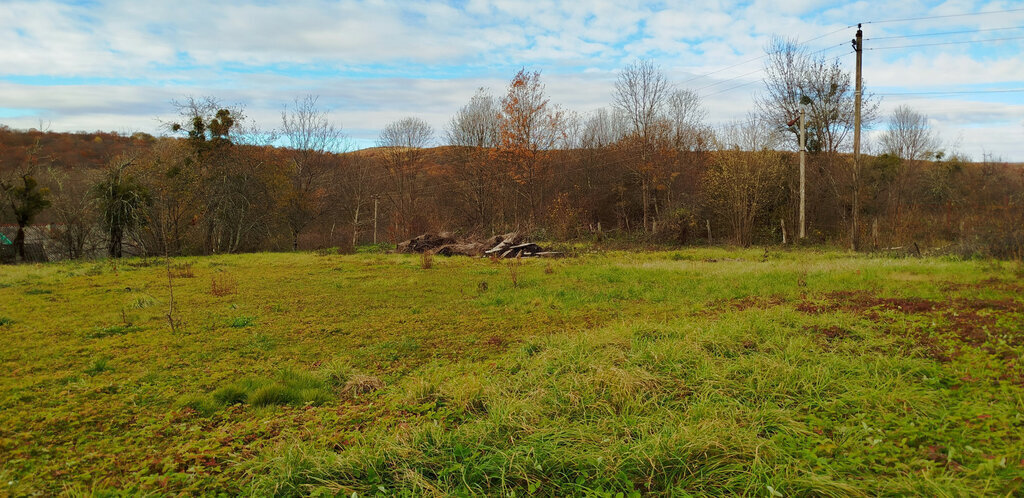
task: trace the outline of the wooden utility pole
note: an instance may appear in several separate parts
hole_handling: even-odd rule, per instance
[[[373,224],[374,228],[373,233],[373,244],[375,245],[377,244],[378,212],[378,207],[379,195],[375,194],[373,195],[374,205]]]
[[[852,40],[854,49],[856,53],[855,94],[854,153],[853,179],[854,183],[853,189],[851,241],[851,249],[858,250],[859,220],[859,198],[860,176],[860,142],[861,120],[862,88],[862,69],[863,35],[860,23],[857,28],[856,39]]]
[[[801,103],[800,110],[800,149],[799,153],[800,171],[800,186],[799,239],[806,239],[805,226],[805,165],[806,143],[805,106]]]

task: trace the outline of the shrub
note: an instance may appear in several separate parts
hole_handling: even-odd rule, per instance
[[[6,317],[0,316],[0,326],[4,326],[12,324],[16,322],[12,319]]]
[[[222,273],[219,275],[215,275],[211,277],[211,289],[210,293],[215,296],[221,297],[237,293],[237,281],[228,273]]]

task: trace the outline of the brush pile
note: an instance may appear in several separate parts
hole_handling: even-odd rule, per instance
[[[476,257],[514,258],[521,257],[557,257],[562,255],[558,252],[548,251],[534,243],[525,241],[523,236],[517,232],[494,236],[484,241],[460,240],[453,237],[450,233],[444,232],[437,234],[427,233],[400,243],[396,246],[396,253],[429,253],[444,256],[453,256],[458,255]]]

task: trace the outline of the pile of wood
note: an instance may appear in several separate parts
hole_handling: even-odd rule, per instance
[[[484,241],[457,240],[448,233],[432,234],[424,234],[398,244],[395,252],[404,253],[429,253],[444,256],[453,256],[458,255],[476,257],[514,258],[519,257],[557,257],[562,255],[558,252],[548,251],[536,244],[524,241],[525,237],[517,232],[494,236]]]
[[[439,234],[433,234],[427,233],[400,243],[396,247],[396,252],[401,253],[417,253],[432,252],[438,248],[450,244],[454,244],[457,240],[449,233],[443,232]]]

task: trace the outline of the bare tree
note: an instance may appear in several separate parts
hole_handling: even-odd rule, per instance
[[[351,220],[352,226],[351,245],[354,250],[359,242],[362,224],[366,222],[363,210],[371,204],[375,190],[373,170],[376,164],[365,156],[353,155],[337,155],[338,165],[337,174],[334,178],[337,183],[332,190],[338,199],[338,210],[345,214],[346,218]],[[333,240],[333,223],[329,239]]]
[[[887,130],[881,135],[881,145],[885,152],[906,161],[915,161],[923,159],[930,153],[935,153],[940,146],[938,138],[931,129],[927,116],[914,110],[908,106],[902,105],[896,108],[888,120]]]
[[[807,105],[807,148],[812,154],[819,153],[824,156],[820,173],[825,176],[834,193],[836,201],[841,205],[844,199],[849,199],[851,245],[855,245],[858,238],[861,189],[861,164],[840,157],[838,153],[849,150],[854,125],[855,105],[854,87],[850,75],[840,65],[837,59],[829,59],[822,55],[814,55],[794,41],[776,37],[771,40],[766,50],[768,58],[765,64],[765,92],[757,101],[758,109],[765,120],[781,128],[799,115],[799,105]],[[866,93],[862,99],[861,124],[867,128],[877,117],[877,99]],[[841,167],[845,170],[842,175],[849,179],[844,187],[834,172]],[[798,130],[791,126],[794,136],[790,148],[796,146]],[[849,193],[848,197],[841,192],[847,188]]]
[[[201,186],[201,170],[187,144],[182,141],[170,138],[161,138],[153,143],[137,161],[140,176],[143,183],[148,186],[153,195],[152,203],[143,213],[146,217],[140,231],[142,243],[150,253],[177,256],[189,251],[189,242],[199,238],[196,226],[205,205],[203,190]]]
[[[421,118],[409,117],[389,124],[381,131],[378,142],[381,147],[391,187],[386,195],[393,207],[396,217],[392,220],[396,225],[396,231],[400,237],[410,236],[419,227],[415,221],[419,190],[420,167],[424,154],[424,148],[428,146],[433,139],[434,129]]]
[[[475,147],[484,148],[493,147],[498,143],[499,133],[499,116],[500,110],[493,96],[485,88],[479,88],[476,93],[466,105],[461,108],[451,120],[446,131],[446,137],[449,145],[467,147]]]
[[[60,243],[69,259],[80,259],[86,254],[88,244],[94,233],[96,215],[93,200],[89,194],[87,187],[88,180],[75,179],[68,173],[52,167],[47,168],[48,181],[54,186],[51,190],[53,201],[51,209],[57,223],[50,235]]]
[[[675,147],[680,150],[697,151],[706,148],[710,135],[710,130],[703,124],[708,112],[703,106],[697,93],[688,89],[677,89],[670,94],[666,103],[666,116],[672,128],[672,140]]]
[[[600,149],[611,145],[622,139],[627,133],[626,129],[627,125],[624,114],[620,111],[610,111],[605,108],[600,108],[588,117],[583,123],[581,142],[581,146],[586,149]]]
[[[613,102],[614,106],[625,114],[632,127],[632,133],[646,137],[659,117],[671,90],[670,84],[662,71],[651,60],[640,59],[625,67],[620,73],[616,81]]]
[[[448,144],[456,147],[455,153],[458,161],[453,170],[458,194],[468,207],[467,212],[470,216],[470,222],[480,227],[493,229],[494,210],[496,205],[497,173],[488,161],[489,150],[497,145],[499,140],[499,118],[500,110],[493,96],[481,87],[467,104],[461,108],[451,120],[446,131]]]
[[[649,213],[651,202],[649,191],[651,186],[654,167],[651,163],[654,145],[654,135],[664,131],[664,122],[662,113],[672,87],[661,69],[650,60],[640,59],[625,67],[620,73],[616,82],[613,97],[613,105],[625,114],[631,126],[631,140],[626,144],[637,150],[633,153],[638,159],[631,169],[640,181],[644,232],[649,230]]]
[[[324,186],[332,172],[332,154],[344,151],[344,134],[330,119],[328,111],[318,108],[316,96],[309,95],[302,98],[296,98],[291,109],[282,112],[282,131],[289,147],[291,192],[285,207],[287,223],[292,233],[292,250],[298,250],[299,234],[325,212],[327,197]]]
[[[897,107],[889,118],[886,131],[882,133],[880,144],[884,152],[892,156],[889,162],[894,166],[890,174],[891,184],[887,190],[886,198],[890,214],[890,222],[893,233],[899,234],[904,219],[904,200],[909,194],[911,178],[918,177],[921,162],[937,152],[941,144],[938,138],[931,129],[926,116],[905,105]]]

